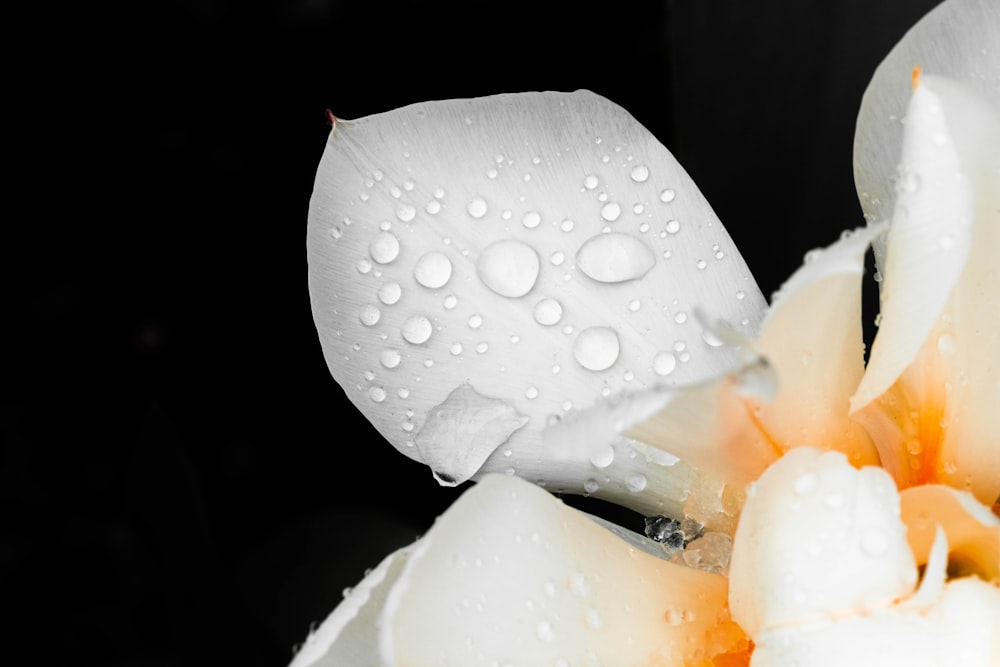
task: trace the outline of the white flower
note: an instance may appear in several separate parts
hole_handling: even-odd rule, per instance
[[[916,26],[879,68],[862,105],[855,150],[857,184],[870,223],[814,254],[767,305],[727,234],[682,168],[626,111],[593,93],[531,93],[421,104],[355,121],[335,121],[311,202],[308,248],[313,309],[328,364],[348,396],[398,450],[429,465],[442,484],[479,480],[416,543],[391,555],[362,582],[304,644],[293,665],[835,665],[996,665],[1000,658],[1000,523],[988,508],[1000,498],[1000,174],[1000,70],[981,61],[1000,45],[1000,10],[983,0],[950,0]],[[659,544],[562,505],[548,490],[594,494],[649,514],[685,518],[705,535],[669,557]],[[874,242],[881,275],[881,326],[866,367],[859,315],[864,252]]]

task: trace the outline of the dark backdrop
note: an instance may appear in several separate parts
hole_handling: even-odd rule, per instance
[[[22,645],[42,654],[45,664],[283,666],[309,627],[390,550],[411,542],[458,495],[387,445],[347,402],[326,369],[312,323],[306,289],[305,222],[313,175],[329,130],[323,110],[351,119],[421,100],[482,95],[508,91],[593,89],[627,108],[673,151],[712,203],[768,296],[799,265],[803,253],[862,223],[850,173],[853,123],[863,89],[877,62],[913,22],[934,4],[931,0],[770,2],[722,1],[619,2],[540,10],[542,3],[382,4],[321,0],[257,3],[189,0],[105,16],[91,7],[33,17],[40,36],[14,62],[53,60],[37,75],[15,64],[9,77],[26,91],[7,106],[33,122],[8,124],[8,138],[29,141],[9,186],[30,194],[11,227],[28,235],[5,248],[10,309],[3,416],[3,593],[23,621]]]

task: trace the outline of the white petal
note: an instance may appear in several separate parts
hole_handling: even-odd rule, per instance
[[[382,654],[385,665],[533,665],[582,664],[629,665],[689,665],[728,651],[742,651],[746,646],[745,636],[727,615],[725,578],[676,565],[651,555],[657,545],[637,548],[535,486],[515,477],[490,475],[466,491],[423,538],[420,550],[413,554],[388,600],[382,618]]]
[[[931,76],[921,76],[908,110],[901,170],[911,186],[901,189],[889,233],[888,253],[883,266],[882,321],[864,378],[852,400],[852,410],[873,435],[884,463],[901,485],[938,480],[972,491],[984,503],[993,503],[1000,494],[1000,373],[1000,275],[996,260],[1000,245],[1000,112],[954,82]],[[910,419],[910,413],[920,414],[920,424]]]
[[[757,415],[760,425],[783,450],[802,445],[845,452],[854,466],[878,464],[878,456],[873,444],[862,428],[848,417],[849,401],[864,372],[864,346],[861,323],[861,281],[864,270],[864,255],[869,245],[885,228],[880,224],[847,235],[826,249],[809,253],[810,260],[789,279],[774,298],[755,349],[771,363],[778,377],[778,391],[772,400],[760,403]]]
[[[704,302],[748,336],[755,332],[766,304],[730,239],[689,177],[661,144],[621,108],[592,93],[528,93],[420,104],[354,121],[337,120],[321,161],[309,210],[308,259],[313,312],[328,365],[349,398],[398,450],[431,466],[443,482],[459,483],[474,475],[511,469],[554,490],[580,491],[597,469],[582,451],[571,461],[552,462],[539,436],[548,419],[591,405],[601,396],[622,390],[705,378],[732,363],[731,353],[706,343],[689,314]],[[608,481],[597,494],[644,509],[655,501],[653,490],[629,494],[625,482],[636,466],[613,463],[599,471]],[[458,387],[471,389],[447,406],[464,424],[428,423]],[[657,355],[678,354],[674,364],[661,364]]]
[[[940,4],[909,30],[878,67],[864,94],[857,121],[854,150],[855,181],[863,210],[870,221],[891,219],[895,200],[894,185],[902,142],[901,122],[911,95],[910,72],[919,65],[925,73],[945,76],[963,82],[1000,108],[1000,6],[993,0],[949,0]],[[881,262],[881,251],[876,256]]]
[[[879,467],[852,468],[843,454],[803,447],[791,450],[769,468],[749,490],[736,532],[730,572],[730,605],[734,618],[754,639],[764,632],[788,626],[819,623],[884,608],[913,591],[917,580],[916,566],[899,519],[899,499],[891,478]]]
[[[388,556],[357,585],[353,588],[343,601],[306,640],[296,654],[289,667],[339,667],[345,665],[377,665],[379,661],[378,633],[377,620],[382,611],[387,596],[400,575],[408,558],[414,547],[411,545]]]

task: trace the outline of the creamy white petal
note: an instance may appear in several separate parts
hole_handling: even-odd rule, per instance
[[[844,452],[855,466],[878,464],[878,455],[871,440],[861,426],[848,417],[849,402],[864,372],[864,344],[861,323],[861,282],[864,272],[864,255],[871,242],[886,230],[883,225],[875,225],[846,235],[827,248],[809,253],[807,262],[786,282],[775,296],[754,348],[772,364],[778,379],[778,390],[772,400],[758,402],[757,419],[763,430],[783,449],[804,445]]]
[[[907,115],[901,172],[907,186],[901,189],[890,229],[881,290],[882,319],[864,378],[852,400],[852,410],[873,435],[885,465],[901,486],[940,480],[973,492],[982,502],[993,503],[1000,494],[1000,382],[1000,274],[996,260],[1000,245],[1000,112],[954,81],[923,75],[915,89]]]
[[[476,665],[690,665],[720,653],[745,650],[746,637],[729,618],[726,606],[726,581],[723,577],[685,568],[650,555],[657,547],[637,548],[534,485],[514,477],[488,475],[470,489],[428,530],[388,599],[382,618],[382,656],[387,666]]]
[[[849,464],[843,454],[802,447],[791,450],[769,468],[749,490],[735,537],[730,573],[730,606],[735,620],[755,639],[767,631],[794,626],[823,623],[884,608],[914,591],[918,572],[899,517],[899,499],[892,480],[881,468],[867,467],[857,470]]]
[[[388,595],[401,573],[414,544],[388,556],[357,585],[315,631],[311,633],[295,655],[289,667],[342,667],[346,665],[361,667],[376,667],[380,665],[378,621]]]
[[[554,489],[580,492],[595,471],[609,479],[596,494],[637,508],[650,506],[654,490],[632,493],[625,486],[636,465],[594,467],[583,450],[570,460],[552,461],[539,436],[548,419],[562,416],[617,391],[702,379],[731,364],[731,353],[707,343],[690,314],[704,302],[748,336],[756,331],[766,303],[731,240],[694,184],[665,148],[623,109],[592,92],[572,93],[529,93],[419,104],[353,121],[336,120],[320,164],[310,206],[307,251],[313,312],[328,365],[349,398],[398,450],[429,465],[443,483],[458,483],[478,473],[509,470]]]
[[[945,76],[962,82],[993,102],[994,107],[1000,108],[1000,6],[993,0],[949,0],[940,4],[909,30],[878,67],[863,96],[856,127],[854,147],[854,168],[856,185],[863,210],[870,221],[889,220],[892,216],[896,195],[897,167],[902,146],[902,120],[910,99],[910,72],[919,65],[926,73]],[[881,247],[877,244],[877,260],[882,261]]]

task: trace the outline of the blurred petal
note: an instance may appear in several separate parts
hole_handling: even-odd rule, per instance
[[[901,494],[901,518],[907,527],[907,537],[918,564],[922,565],[928,561],[937,526],[945,531],[949,548],[950,568],[954,571],[976,575],[988,581],[1000,582],[1000,520],[968,493],[961,492],[944,485],[926,485],[906,489]]]
[[[864,378],[852,400],[852,409],[877,443],[883,463],[901,486],[941,481],[972,492],[984,503],[992,504],[1000,494],[1000,347],[1000,274],[996,262],[1000,236],[1000,113],[956,83],[932,76],[920,76],[907,113],[901,170],[901,187],[888,237],[888,253],[883,268],[881,324]]]
[[[626,542],[536,486],[514,477],[489,475],[465,492],[423,538],[387,601],[382,618],[382,657],[386,665],[428,666],[433,665],[568,664],[691,665],[724,653],[742,653],[747,647],[745,636],[729,617],[726,605],[726,581],[723,577],[675,565],[653,555],[660,547],[639,537]],[[647,548],[637,548],[635,541],[647,542]]]
[[[928,73],[947,77],[961,82],[1000,108],[1000,59],[998,55],[1000,40],[1000,6],[993,0],[948,0],[939,5],[908,31],[878,67],[863,96],[857,121],[854,145],[854,163],[855,179],[861,205],[869,222],[892,219],[895,199],[894,184],[897,180],[897,168],[902,146],[902,119],[911,97],[910,72],[918,66]],[[876,244],[880,267],[884,255]]]
[[[771,364],[778,376],[778,390],[772,400],[758,403],[757,418],[762,428],[783,450],[802,445],[844,452],[855,467],[878,464],[878,453],[862,427],[848,417],[849,401],[864,372],[864,346],[861,323],[861,281],[864,271],[864,256],[869,245],[885,228],[879,224],[847,235],[826,249],[810,253],[808,261],[782,287],[774,299],[755,347]]]
[[[881,468],[867,467],[857,470],[849,464],[843,454],[804,447],[791,450],[775,463],[749,489],[735,537],[730,573],[730,605],[734,619],[755,640],[764,632],[789,626],[826,622],[883,608],[914,591],[918,571],[899,518],[899,500],[891,478]]]
[[[733,355],[704,341],[689,315],[696,304],[709,303],[746,335],[754,334],[766,304],[730,239],[689,177],[661,144],[621,108],[591,92],[529,93],[420,104],[354,121],[336,121],[318,171],[309,213],[308,258],[313,312],[328,365],[350,399],[397,449],[430,465],[443,483],[457,484],[475,475],[510,469],[553,490],[582,492],[595,467],[587,450],[555,463],[542,445],[540,433],[549,419],[592,404],[600,397],[623,389],[700,380],[730,366]],[[598,471],[608,480],[595,494],[638,508],[656,503],[654,490],[629,492],[627,477],[643,472],[616,459]],[[683,345],[686,357],[675,357],[674,345]]]
[[[340,604],[308,638],[295,655],[290,667],[340,667],[344,665],[379,665],[379,653],[377,620],[385,603],[386,597],[401,573],[409,555],[414,550],[412,546],[397,551],[386,558],[357,585],[350,592]]]

